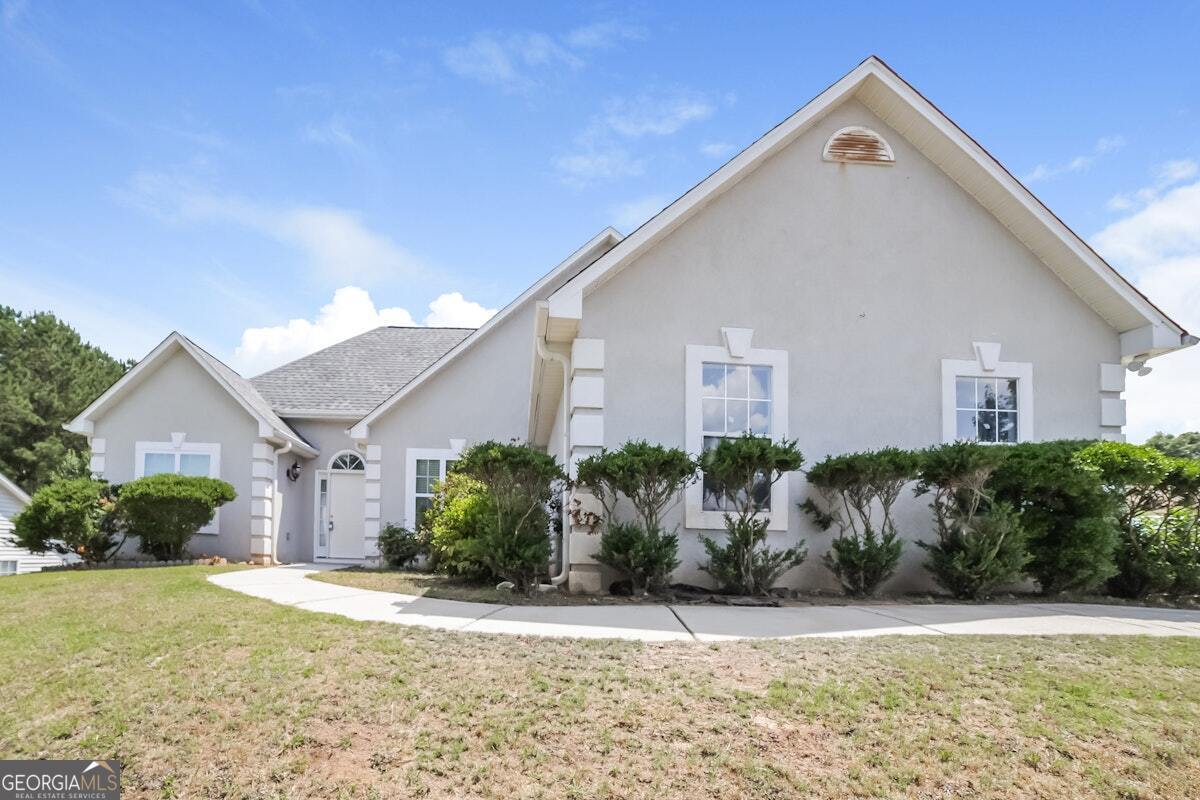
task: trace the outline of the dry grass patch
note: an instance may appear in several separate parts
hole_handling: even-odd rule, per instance
[[[1176,638],[902,638],[659,645],[460,634],[354,621],[274,605],[215,587],[204,580],[215,568],[178,568],[21,576],[0,581],[0,755],[7,757],[115,757],[124,761],[127,797],[404,797],[631,798],[922,797],[1171,798],[1200,796],[1200,640]]]

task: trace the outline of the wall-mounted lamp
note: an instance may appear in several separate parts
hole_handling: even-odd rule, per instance
[[[301,473],[301,467],[298,461],[294,460],[292,465],[286,470],[285,474],[289,481],[293,482],[297,481]]]

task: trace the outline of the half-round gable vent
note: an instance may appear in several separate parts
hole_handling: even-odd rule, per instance
[[[825,145],[823,157],[826,161],[849,163],[882,164],[891,164],[895,161],[891,146],[875,131],[862,127],[854,126],[840,129],[832,135]]]

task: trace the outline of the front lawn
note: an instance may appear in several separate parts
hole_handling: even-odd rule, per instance
[[[219,567],[179,567],[31,575],[0,579],[0,757],[113,757],[124,761],[126,797],[714,797],[1200,797],[1200,640],[1177,638],[912,638],[654,645],[461,634],[354,621],[271,604],[212,586],[203,579]]]

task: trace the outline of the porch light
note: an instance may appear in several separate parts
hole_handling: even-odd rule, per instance
[[[292,465],[286,470],[285,474],[289,481],[293,482],[297,481],[301,473],[302,469],[298,461],[299,460],[294,460]]]

